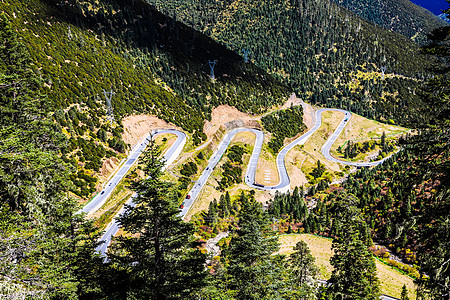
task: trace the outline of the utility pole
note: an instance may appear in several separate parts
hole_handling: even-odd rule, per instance
[[[249,57],[248,57],[250,53],[250,51],[245,49],[243,49],[242,52],[244,55],[244,59],[245,63],[248,63]]]
[[[214,70],[215,64],[216,66],[216,62],[215,60],[213,61],[209,60],[208,63],[210,67],[210,76],[211,80],[215,80]]]
[[[111,102],[112,97],[114,93],[112,90],[109,92],[105,92],[107,91],[103,90],[107,104],[107,111],[108,119],[111,123],[112,122],[114,121],[113,108]]]
[[[382,66],[381,68],[382,76],[382,80],[384,80],[385,76],[386,67]]]
[[[67,35],[69,40],[72,40],[72,36],[73,37],[70,25],[68,27],[68,34]]]

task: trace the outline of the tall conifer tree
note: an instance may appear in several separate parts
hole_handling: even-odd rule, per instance
[[[147,178],[134,184],[133,189],[137,192],[137,196],[134,200],[135,207],[127,206],[125,212],[119,219],[121,226],[127,235],[119,237],[112,260],[119,268],[125,270],[129,277],[129,285],[126,293],[128,297],[139,299],[187,299],[198,289],[203,285],[206,274],[204,270],[205,256],[196,248],[197,244],[193,240],[194,226],[190,223],[184,222],[179,215],[176,193],[171,183],[165,182],[160,179],[163,163],[159,158],[160,152],[152,139],[148,146],[148,150],[144,152],[142,161],[144,171]]]
[[[333,241],[332,247],[334,251],[334,255],[331,260],[331,264],[334,268],[329,282],[330,283],[329,290],[334,299],[376,300],[380,297],[379,282],[376,273],[376,267],[373,256],[369,251],[367,245],[368,241],[363,239],[367,235],[359,231],[366,226],[361,213],[356,206],[357,200],[353,195],[348,195],[340,201],[338,208],[340,212],[341,229]]]

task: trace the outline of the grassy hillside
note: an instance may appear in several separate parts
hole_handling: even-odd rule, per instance
[[[128,147],[121,139],[122,128],[120,121],[122,117],[135,113],[151,113],[192,133],[196,144],[206,137],[202,131],[204,120],[210,118],[211,109],[220,104],[229,104],[245,112],[260,113],[273,104],[280,104],[289,93],[289,89],[264,71],[251,64],[245,64],[242,58],[204,35],[158,12],[143,1],[69,1],[40,0],[36,1],[20,1],[2,0],[0,7],[12,24],[22,42],[28,48],[33,62],[33,68],[43,83],[42,93],[47,95],[47,111],[59,125],[68,138],[67,146],[64,150],[64,159],[77,167],[78,173],[72,176],[75,186],[72,191],[85,198],[95,191],[96,179],[92,177],[100,168],[104,159],[114,156],[121,158]],[[115,122],[107,123],[104,90],[113,91],[112,104]],[[215,81],[210,80],[208,60],[216,60]]]
[[[369,1],[353,0],[332,0],[361,17],[386,28],[404,35],[410,38],[416,42],[422,44],[427,41],[427,34],[439,27],[448,25],[446,22],[440,19],[429,11],[412,3],[408,0]]]
[[[281,235],[279,239],[281,244],[279,252],[283,254],[289,254],[293,252],[292,249],[299,240],[306,242],[316,260],[316,264],[320,270],[321,278],[325,279],[329,279],[332,271],[330,260],[333,255],[332,247],[332,241],[333,240],[317,236],[306,234],[290,234],[286,235]],[[377,260],[376,263],[377,271],[377,275],[380,280],[382,293],[395,297],[400,298],[403,284],[407,286],[410,298],[412,298],[415,293],[415,287],[413,279],[386,265]]]
[[[176,1],[149,1],[161,10],[174,15],[185,23],[206,33],[229,48],[242,54],[243,49],[250,51],[249,58],[262,68],[275,75],[295,90],[300,97],[315,104],[346,108],[367,117],[386,121],[390,119],[398,123],[408,124],[416,113],[410,107],[418,105],[419,100],[414,93],[424,77],[428,77],[427,69],[430,65],[431,59],[419,54],[417,45],[404,36],[384,29],[360,18],[349,11],[330,1],[296,0],[274,0],[257,2],[246,0],[220,1],[207,0],[201,1]],[[381,67],[386,67],[387,78],[381,80]]]

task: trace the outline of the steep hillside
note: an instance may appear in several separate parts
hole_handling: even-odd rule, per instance
[[[306,0],[273,0],[256,2],[247,0],[221,1],[206,0],[202,1],[184,0],[173,1],[149,1],[164,12],[175,15],[185,23],[206,33],[229,48],[244,55],[243,50],[249,51],[249,58],[262,68],[275,75],[293,88],[301,98],[316,104],[346,108],[370,118],[407,124],[411,122],[415,114],[411,107],[419,105],[415,90],[423,78],[428,76],[426,70],[430,65],[431,59],[417,53],[417,45],[404,36],[384,29],[360,18],[334,3],[327,0],[320,1]],[[386,67],[386,78],[381,80],[381,67]]]
[[[353,12],[359,16],[386,28],[404,35],[410,38],[420,44],[424,44],[427,40],[427,34],[437,28],[447,24],[429,11],[412,3],[408,0],[380,0],[372,1],[350,0],[332,0]]]
[[[120,156],[127,148],[120,136],[123,129],[120,123],[121,118],[132,113],[151,113],[192,133],[196,144],[206,137],[202,131],[204,120],[210,118],[211,109],[220,104],[228,104],[246,112],[259,113],[271,105],[281,103],[289,94],[288,88],[260,69],[251,64],[245,64],[242,58],[204,35],[158,12],[143,1],[101,1],[17,1],[5,0],[0,2],[0,7],[12,24],[21,40],[27,47],[33,62],[33,68],[44,84],[40,92],[47,95],[47,112],[51,113],[69,140],[63,158],[78,168],[78,175],[73,178],[77,185],[74,191],[81,196],[87,196],[94,191],[95,180],[90,176],[98,171],[104,159],[114,156]],[[113,91],[112,104],[115,122],[107,122],[107,112],[104,91]],[[216,60],[215,81],[210,80],[208,60]]]

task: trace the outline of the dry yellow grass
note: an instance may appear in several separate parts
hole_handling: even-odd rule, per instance
[[[286,156],[285,163],[287,171],[289,175],[291,183],[290,184],[291,188],[297,187],[308,184],[308,181],[305,175],[302,171],[302,167],[305,161],[309,154],[302,150],[301,146],[295,146]]]
[[[336,155],[337,148],[344,145],[348,140],[354,141],[361,142],[367,141],[373,139],[379,139],[384,131],[387,137],[395,137],[400,135],[408,130],[407,128],[391,125],[384,124],[379,122],[362,117],[353,113],[348,123],[345,127],[343,131],[336,140],[331,150],[332,155]],[[362,157],[363,159],[368,155],[363,155]]]
[[[175,134],[171,134],[170,133],[166,134],[161,134],[156,136],[155,139],[156,144],[159,145],[161,152],[161,153],[165,153],[167,149],[169,149],[173,144],[176,141],[177,137]],[[162,142],[165,137],[166,141]]]
[[[225,161],[223,158],[217,165],[208,180],[205,186],[187,214],[185,219],[188,220],[195,214],[203,210],[207,210],[209,206],[209,203],[215,199],[219,200],[220,196],[225,193],[216,190],[217,185],[216,180],[221,179],[221,167]],[[227,189],[231,197],[238,196],[243,191],[253,190],[244,183],[244,178],[250,157],[253,150],[256,136],[252,133],[248,132],[240,132],[234,137],[229,146],[230,147],[234,145],[240,145],[246,148],[247,153],[243,157],[243,161],[242,168],[243,172],[242,177],[243,182],[232,186]],[[260,191],[256,191],[255,195],[255,199],[265,204],[271,197],[268,192]]]
[[[330,260],[333,254],[331,247],[333,240],[308,234],[291,234],[289,235],[282,235],[278,238],[281,244],[279,252],[281,254],[289,254],[293,252],[293,248],[297,242],[301,240],[308,244],[312,254],[316,260],[315,262],[319,269],[323,279],[327,279],[331,276],[332,268]],[[377,275],[380,280],[381,293],[400,298],[402,288],[404,284],[407,286],[410,297],[415,294],[415,286],[412,278],[409,277],[388,266],[376,261]]]
[[[279,184],[279,176],[278,171],[276,165],[276,156],[272,155],[268,150],[265,143],[262,150],[259,158],[256,172],[255,177],[255,181],[260,184],[267,186],[273,186]]]

